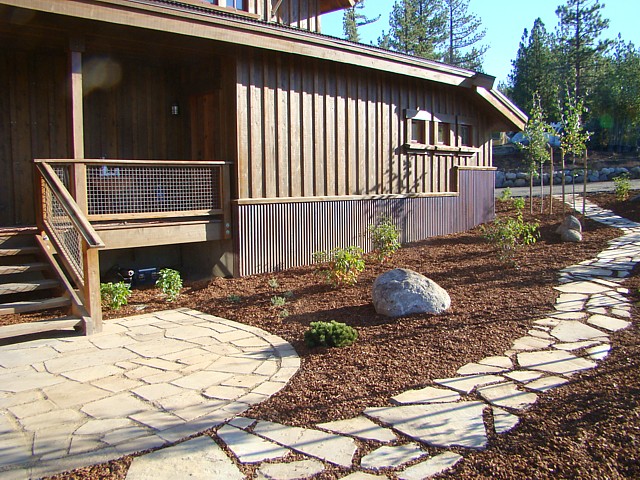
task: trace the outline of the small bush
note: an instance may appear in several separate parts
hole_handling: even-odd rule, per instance
[[[525,205],[525,201],[523,197],[512,198],[512,204],[515,209],[520,212],[524,209]]]
[[[286,298],[285,298],[281,296],[274,296],[271,298],[271,302],[272,306],[277,307],[281,307],[285,305],[286,303]]]
[[[498,219],[489,226],[483,226],[483,232],[486,239],[498,246],[498,255],[501,261],[514,263],[515,254],[517,249],[523,246],[534,244],[540,236],[538,223],[532,223],[524,222],[521,209],[519,210],[515,217],[510,217]]]
[[[499,201],[504,202],[510,200],[512,197],[512,193],[510,188],[508,187],[506,187],[502,192],[499,198],[498,199]]]
[[[290,312],[285,308],[278,313],[278,316],[283,319],[288,317],[290,316]]]
[[[279,284],[277,279],[275,278],[270,278],[267,282],[268,286],[273,289],[275,290],[279,288]]]
[[[241,296],[240,296],[236,294],[232,294],[227,297],[227,300],[232,303],[238,303],[242,300]]]
[[[618,201],[626,201],[629,197],[630,192],[631,188],[631,183],[630,178],[628,174],[622,174],[613,178],[615,189],[615,196]]]
[[[114,283],[110,282],[108,283],[102,283],[100,286],[101,300],[102,304],[113,310],[117,310],[123,306],[128,304],[128,300],[131,295],[130,286],[123,282]]]
[[[156,281],[156,285],[166,296],[167,302],[172,302],[176,300],[180,294],[180,291],[182,287],[182,280],[179,272],[172,269],[167,268],[160,270],[158,280]]]
[[[383,262],[391,257],[401,246],[399,239],[399,230],[389,217],[384,216],[379,219],[377,225],[368,225],[368,233],[371,235],[374,251],[379,262]]]
[[[358,334],[355,329],[343,323],[333,320],[329,322],[312,322],[309,330],[305,332],[304,337],[305,343],[309,348],[313,348],[319,346],[336,347],[340,347],[352,345],[356,341]]]
[[[313,255],[314,261],[318,263],[327,263],[327,268],[318,270],[321,275],[325,277],[326,281],[334,287],[338,287],[346,285],[354,285],[357,281],[358,277],[365,267],[365,263],[363,257],[363,251],[360,247],[354,246],[350,246],[345,248],[336,248],[329,252],[315,252]]]

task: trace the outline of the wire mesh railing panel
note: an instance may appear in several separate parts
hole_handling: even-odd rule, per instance
[[[57,248],[63,250],[62,254],[64,255],[77,277],[84,282],[83,267],[82,244],[82,238],[80,233],[75,227],[70,217],[47,183],[44,183],[43,202],[43,213],[44,221],[50,233],[54,238]]]
[[[53,170],[60,179],[62,183],[69,192],[71,190],[70,186],[71,182],[71,166],[62,164],[53,164],[52,167]]]
[[[213,211],[222,209],[221,180],[221,167],[159,166],[124,166],[88,165],[87,170],[87,206],[89,215],[102,215],[145,214],[169,212]]]

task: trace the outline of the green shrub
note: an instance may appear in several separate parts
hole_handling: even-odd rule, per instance
[[[520,212],[524,210],[525,204],[525,199],[521,197],[517,197],[512,199],[512,204],[515,209]]]
[[[485,238],[498,246],[498,255],[501,261],[513,263],[516,251],[520,247],[534,244],[540,236],[539,229],[539,224],[535,222],[530,223],[524,222],[521,209],[519,210],[515,217],[509,217],[498,219],[489,226],[483,226],[483,230]]]
[[[159,277],[156,282],[156,286],[161,289],[168,302],[172,302],[176,300],[180,294],[180,291],[182,287],[182,280],[179,272],[175,270],[167,268],[165,268],[159,271]]]
[[[278,316],[283,319],[288,317],[290,316],[290,312],[285,308],[278,313]]]
[[[241,296],[240,296],[236,294],[232,294],[227,297],[227,300],[232,303],[238,303],[242,300]]]
[[[377,225],[368,225],[368,233],[371,235],[374,251],[379,262],[383,262],[391,257],[401,246],[399,239],[399,229],[394,225],[389,217],[384,216],[379,219]]]
[[[327,282],[336,288],[345,285],[353,285],[357,282],[358,277],[365,267],[365,263],[363,257],[363,251],[360,247],[354,246],[350,246],[345,248],[336,248],[328,252],[315,252],[313,255],[315,263],[327,263],[327,269],[319,269],[319,273],[324,276]]]
[[[281,296],[274,296],[271,298],[271,302],[272,306],[277,307],[281,307],[285,305],[286,303],[286,298]]]
[[[305,332],[304,337],[306,345],[310,348],[319,346],[340,347],[352,345],[358,337],[357,331],[353,328],[343,323],[333,320],[329,322],[312,322],[309,330]]]
[[[270,278],[267,282],[268,286],[273,289],[275,290],[279,288],[279,284],[277,279],[275,278]]]
[[[113,310],[117,310],[124,305],[127,305],[129,297],[131,296],[130,286],[123,282],[114,283],[110,282],[108,283],[101,283],[100,288],[101,298],[102,304]]]
[[[629,175],[625,173],[615,177],[613,179],[615,187],[615,195],[617,200],[621,201],[625,201],[628,199],[631,188],[631,183]]]
[[[512,198],[512,193],[510,188],[508,187],[506,187],[502,192],[499,198],[497,199],[502,202],[503,202],[507,201]]]

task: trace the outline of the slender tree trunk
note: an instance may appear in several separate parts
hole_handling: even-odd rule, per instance
[[[586,206],[587,184],[587,175],[588,155],[587,151],[585,148],[584,159],[584,171],[583,196],[583,205],[582,209],[583,219],[583,224],[586,214]]]
[[[533,214],[533,179],[535,171],[536,170],[531,170],[529,174],[530,178],[529,187],[530,209],[530,214]]]
[[[561,175],[562,183],[562,211],[563,215],[565,214],[566,210],[565,202],[566,198],[566,188],[565,179],[566,181],[565,175],[566,177],[565,170],[565,156],[564,151],[565,150],[561,149],[561,161],[562,171]]]
[[[543,214],[544,210],[544,176],[543,178],[544,172],[544,163],[540,163],[540,191],[541,197],[540,213]]]
[[[550,170],[549,193],[550,198],[549,205],[549,215],[552,215],[553,211],[553,197],[554,175],[554,152],[553,147],[549,146],[550,150]]]

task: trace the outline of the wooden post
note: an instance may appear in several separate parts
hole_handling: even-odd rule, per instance
[[[92,248],[88,248],[87,244],[83,240],[83,272],[84,276],[83,295],[83,299],[84,305],[92,320],[91,325],[86,325],[86,334],[90,335],[94,333],[98,333],[102,331],[102,317],[100,287],[100,279],[99,256],[98,249]]]
[[[71,125],[71,147],[74,159],[84,159],[84,153],[83,114],[83,84],[82,61],[82,54],[84,51],[84,40],[75,38],[70,40],[70,54],[69,58],[70,66],[70,87],[71,113],[70,117]]]

